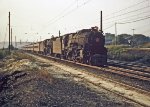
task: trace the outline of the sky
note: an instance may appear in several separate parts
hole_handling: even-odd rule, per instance
[[[94,26],[100,26],[100,11],[103,10],[103,29],[104,33],[115,33],[115,24],[116,22],[117,35],[124,33],[133,34],[133,28],[135,34],[143,34],[150,37],[150,0],[0,0],[0,42],[4,41],[8,41],[8,15],[10,10],[11,16],[11,25],[13,37],[13,42],[16,35],[17,41],[23,41],[34,42],[46,39],[51,38],[52,35],[57,36],[60,29],[61,35],[68,33],[75,32],[82,29],[86,29],[90,28]]]

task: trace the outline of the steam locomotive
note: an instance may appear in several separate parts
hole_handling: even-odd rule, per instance
[[[92,65],[97,66],[102,66],[107,65],[107,49],[104,47],[105,43],[105,37],[104,37],[102,32],[98,31],[98,27],[93,27],[89,29],[84,29],[77,31],[79,32],[66,34],[65,35],[57,37],[53,37],[49,39],[35,43],[24,46],[22,49],[29,52],[34,52],[45,55],[48,55],[73,61],[83,63]]]

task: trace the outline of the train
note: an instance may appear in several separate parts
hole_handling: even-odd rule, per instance
[[[44,55],[51,56],[68,60],[81,63],[88,64],[96,66],[103,66],[107,65],[107,50],[105,46],[105,38],[103,34],[103,32],[98,30],[98,27],[92,27],[89,29],[83,29],[78,31],[74,33],[71,33],[65,34],[61,36],[55,37],[53,36],[52,38],[48,39],[38,42],[27,45],[22,47],[23,52],[24,51],[36,53]]]

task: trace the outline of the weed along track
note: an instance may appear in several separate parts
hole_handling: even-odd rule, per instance
[[[107,74],[106,70],[111,70],[115,68],[107,67],[109,68],[101,68],[93,66],[91,67],[92,66],[76,63],[75,63],[68,61],[58,59],[50,57],[38,55],[28,54],[35,58],[42,61],[47,63],[51,63],[52,65],[57,67],[79,78],[84,81],[88,84],[91,84],[99,90],[99,89],[103,88],[107,90],[125,98],[129,100],[139,104],[143,106],[150,106],[150,92],[145,90],[137,85],[137,87],[133,85],[133,86],[129,84],[128,85],[120,81],[121,82],[114,81],[113,76],[115,71],[119,70],[120,69],[115,69],[113,73],[112,71],[112,76],[113,77],[109,78],[106,76]],[[142,80],[142,81],[149,82],[149,78],[147,77],[148,78],[144,77],[147,78]],[[102,74],[103,75],[98,74],[95,72],[101,72]],[[141,80],[138,76],[137,78]],[[123,75],[126,76],[130,76],[128,75]],[[131,84],[134,84],[132,81]],[[125,77],[122,77],[119,79],[123,78]],[[135,77],[131,77],[134,78],[135,80]],[[142,75],[141,77],[143,78]],[[50,59],[52,60],[49,60]],[[106,75],[105,74],[106,72]]]

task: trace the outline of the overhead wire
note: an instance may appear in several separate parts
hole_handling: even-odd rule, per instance
[[[149,8],[149,6],[146,6],[146,7],[134,10],[120,15],[115,16],[115,17],[123,15],[134,12],[147,8]],[[141,1],[143,2],[140,2],[136,4],[130,6],[119,11],[118,11],[114,13],[119,13],[119,12],[131,7],[135,5],[137,5],[145,2],[146,1]],[[116,20],[121,20],[127,18],[137,16],[143,13],[148,13],[150,11],[146,12],[148,11],[144,12],[143,12],[139,14],[134,15],[127,17],[119,19]],[[108,29],[114,26],[114,24],[108,27],[104,28],[104,30]],[[131,20],[133,20],[132,18]],[[114,17],[113,16],[113,18],[114,18]],[[129,20],[128,19],[128,21],[129,21]],[[114,21],[113,20],[113,22],[114,22]],[[112,22],[111,21],[111,23],[112,23]]]
[[[150,18],[149,16],[146,16],[142,17],[138,17],[138,20],[137,17],[135,21],[135,17],[134,19],[132,19],[122,22],[118,22],[118,24],[123,24],[132,23],[140,21],[145,20]],[[134,17],[139,15],[144,13],[148,13],[150,11],[144,11],[146,12],[142,12],[138,14],[130,16],[123,18],[118,19],[108,22],[109,23],[114,23],[108,27],[103,29],[105,30],[110,28],[114,26],[115,25],[114,22],[119,21],[117,20],[122,20],[130,17]],[[127,12],[122,14],[116,15],[110,18],[105,19],[104,21],[107,21],[109,19],[121,16],[131,13],[145,9],[150,7],[149,4],[148,6],[140,8],[141,9],[138,9],[130,11]],[[117,12],[114,13],[119,13],[119,12],[128,8],[130,7],[128,7],[126,8],[121,10]],[[136,4],[140,4],[145,2],[146,1],[142,1],[142,2]],[[106,22],[103,23],[108,24]]]
[[[123,24],[132,23],[140,21],[145,20],[150,18],[150,16],[148,16],[146,17],[132,21],[123,22],[119,22],[116,24]]]
[[[144,1],[134,4],[125,8],[115,12],[114,12],[110,14],[115,14],[127,9],[132,8],[138,5],[146,2],[148,0],[144,0]],[[105,17],[109,16],[111,15],[107,15]]]
[[[127,20],[121,21],[124,22],[137,20],[143,18],[149,17],[150,15],[147,15],[140,17]]]
[[[80,5],[79,5],[73,9],[69,11],[62,16],[58,19],[55,19],[57,20],[51,23],[52,24],[56,22],[62,18],[70,14],[76,10],[77,9],[83,6],[84,5],[85,5],[92,0],[87,0],[87,1],[83,3]]]
[[[51,24],[53,24],[60,20],[61,19],[75,11],[79,8],[80,8],[90,2],[92,0],[88,0],[86,1],[80,5],[79,5],[66,13],[62,16],[61,16],[47,25],[46,27]]]
[[[146,12],[142,12],[138,14],[129,16],[128,17],[120,18],[109,22],[105,22],[109,19],[104,19],[104,24],[107,25],[105,24],[109,24],[113,23],[113,25],[110,25],[110,27],[105,28],[107,29],[108,28],[108,29],[112,27],[113,27],[114,24],[114,22],[118,21],[119,19],[119,21],[125,19],[132,17],[138,16],[138,15],[146,13],[149,13],[149,11],[144,11]],[[112,18],[124,15],[134,12],[142,10],[146,8],[149,8],[150,6],[146,6],[146,7],[138,9],[131,11],[118,15],[112,17]],[[145,2],[147,2],[145,0],[143,1],[130,6],[116,12],[113,13],[118,13],[129,8],[132,8],[133,5],[134,8],[136,4],[136,6]],[[133,20],[132,18],[131,20]],[[99,22],[98,20],[97,22]]]
[[[118,21],[119,19],[119,21],[125,19],[132,17],[135,17],[141,15],[141,14],[150,13],[149,9],[148,11],[142,12],[135,15],[133,15],[122,18],[117,19],[106,23],[106,22],[103,23],[107,24]]]
[[[108,27],[104,28],[104,30],[106,30],[113,27],[114,25],[115,24],[112,25]]]
[[[66,12],[65,11],[69,9],[71,6],[72,8],[72,5],[77,1],[75,0],[69,5],[69,6],[64,9],[62,10],[64,11],[62,11],[56,16],[49,21],[48,22],[48,23],[54,20],[62,14]]]
[[[121,14],[114,16],[113,16],[109,18],[105,19],[105,21],[110,19],[114,18],[128,14],[138,11],[145,9],[150,7],[150,6],[145,6],[147,7],[143,7],[139,9],[134,10]]]

